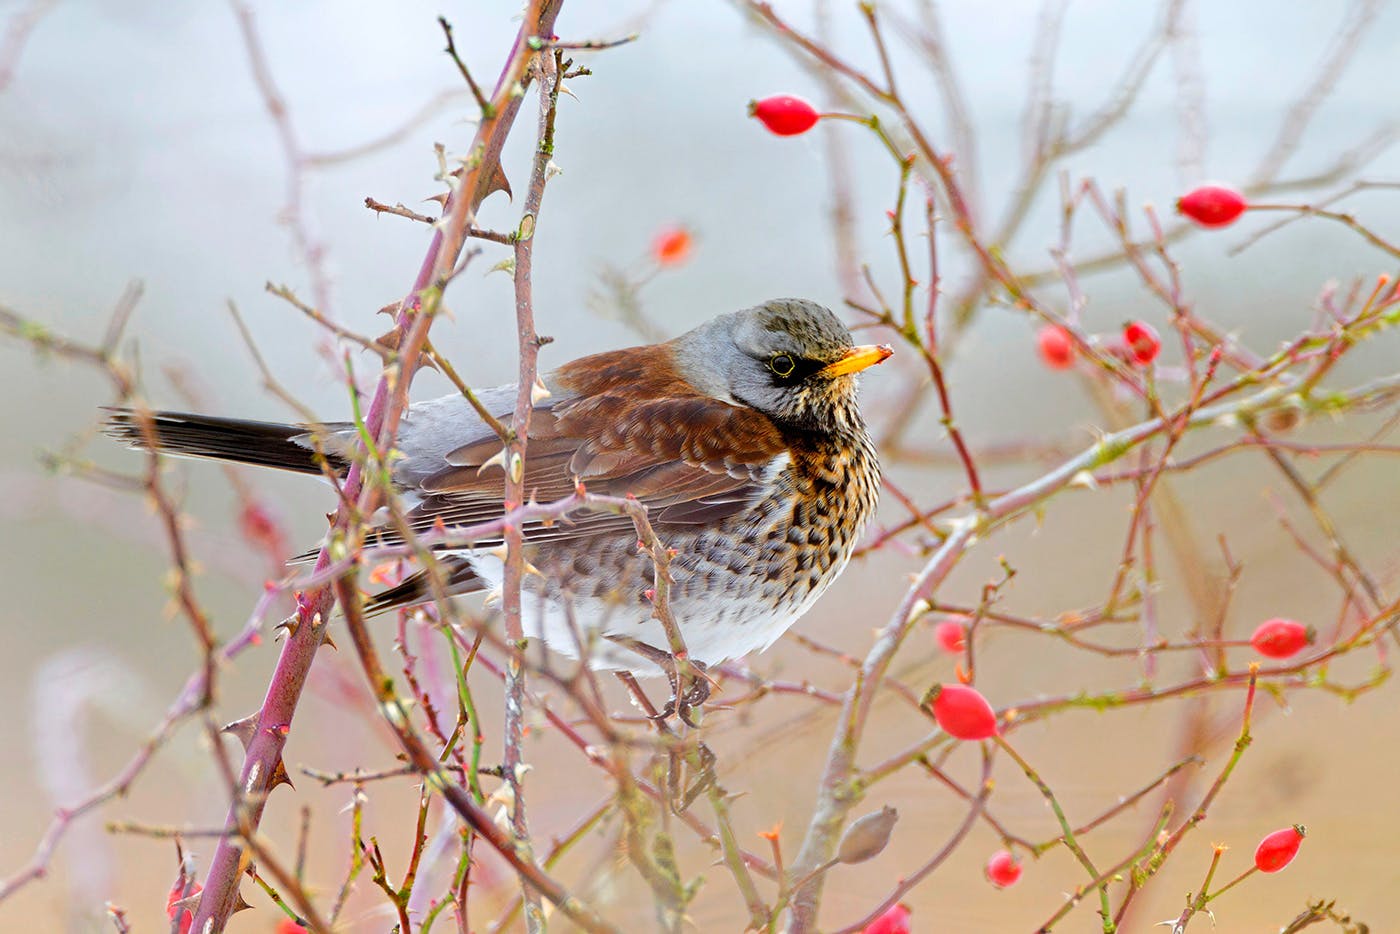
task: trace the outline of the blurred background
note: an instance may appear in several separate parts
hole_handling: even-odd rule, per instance
[[[129,329],[151,404],[257,418],[296,418],[267,391],[227,309],[236,304],[270,370],[289,392],[330,419],[347,415],[343,377],[314,352],[323,332],[263,287],[283,282],[354,329],[376,335],[389,323],[373,313],[408,290],[428,242],[426,227],[366,210],[365,197],[429,211],[438,142],[458,155],[471,139],[471,105],[443,48],[436,15],[452,19],[460,51],[483,83],[493,79],[518,25],[516,3],[256,3],[259,40],[305,161],[298,186],[260,92],[236,14],[227,4],[0,0],[0,25],[43,12],[0,84],[0,305],[81,341],[97,343],[129,282],[145,285]],[[650,277],[649,244],[660,229],[683,224],[696,239],[690,259],[649,278],[636,296],[649,324],[671,336],[717,313],[792,294],[844,309],[832,224],[831,133],[849,164],[855,253],[892,292],[898,280],[886,225],[897,178],[876,142],[850,125],[779,140],[745,115],[747,101],[776,92],[825,99],[825,88],[736,5],[567,0],[558,28],[565,40],[641,34],[631,45],[578,57],[594,68],[560,105],[556,162],[537,232],[535,288],[543,367],[642,338],[618,313],[608,276]],[[156,724],[199,658],[184,622],[172,617],[163,580],[168,555],[155,517],[142,501],[44,467],[42,458],[89,433],[111,389],[99,374],[0,340],[7,443],[0,447],[4,645],[0,681],[0,877],[24,866],[53,814],[114,774]],[[1175,197],[1203,179],[1247,182],[1337,42],[1338,27],[1355,22],[1355,40],[1278,177],[1310,177],[1400,121],[1393,80],[1400,30],[1395,4],[1186,3],[1182,23],[1195,40],[1163,54],[1120,124],[1062,168],[1169,216]],[[1214,841],[1232,845],[1221,874],[1242,870],[1262,833],[1299,821],[1311,829],[1302,857],[1281,876],[1256,878],[1215,906],[1222,931],[1272,930],[1324,895],[1381,931],[1400,920],[1392,778],[1400,761],[1396,691],[1387,685],[1350,703],[1318,691],[1262,701],[1255,742],[1206,825],[1188,837],[1137,915],[1142,925],[1175,915],[1204,873]],[[1162,17],[1156,4],[950,0],[937,7],[976,135],[975,166],[987,218],[1003,212],[1023,163],[1026,96],[1046,14],[1064,17],[1053,96],[1072,121],[1096,111]],[[182,730],[129,793],[71,829],[45,879],[0,905],[0,928],[109,931],[101,906],[115,901],[142,930],[159,930],[176,862],[170,842],[106,833],[108,820],[212,829],[226,808],[198,729]],[[1394,262],[1336,223],[1294,223],[1234,256],[1227,252],[1274,218],[1248,218],[1232,230],[1191,236],[1175,250],[1194,306],[1263,354],[1310,324],[1322,289],[1395,272]],[[1241,639],[1267,615],[1331,625],[1336,589],[1280,529],[1270,495],[1297,514],[1297,503],[1259,454],[1243,453],[1179,478],[1175,488],[1213,567],[1221,533],[1245,570],[1226,630]],[[1102,418],[1079,380],[1040,366],[1025,315],[985,308],[960,343],[949,374],[957,417],[974,448],[1012,444],[1083,448]],[[296,769],[385,768],[394,755],[348,654],[323,653],[287,750],[298,791],[273,797],[264,829],[290,847],[304,805],[313,809],[311,877],[323,893],[338,887],[347,865],[347,786],[323,788]],[[1038,526],[1022,523],[973,552],[939,597],[971,604],[1003,555],[1018,571],[1004,608],[1045,618],[1101,600],[1122,547],[1129,501],[1123,490],[1058,496]],[[1019,748],[1084,820],[1149,781],[1179,756],[1178,705],[1070,714],[1019,732]],[[832,722],[828,709],[781,697],[715,729],[744,844],[778,822],[789,853],[800,844]],[[981,863],[1001,842],[981,824],[954,860],[910,895],[915,931],[1031,931],[1083,875],[1063,849],[1036,861],[1018,887],[998,892],[981,880]],[[208,464],[173,465],[200,568],[199,592],[225,636],[242,627],[269,567],[241,537],[226,475]],[[890,851],[830,878],[822,919],[832,928],[855,921],[947,838],[966,806],[928,778],[901,772],[871,796],[902,811]],[[490,244],[446,297],[455,319],[435,327],[434,342],[476,386],[510,381],[516,368],[510,277],[487,271],[505,254]],[[980,655],[979,686],[998,703],[1135,683],[1134,663],[1065,651],[1049,639],[998,630]],[[852,567],[798,630],[859,657],[893,608],[918,555],[892,547]],[[1399,567],[1400,464],[1363,457],[1325,499],[1353,549],[1394,595]],[[531,818],[541,840],[565,831],[604,786],[579,791],[577,755],[541,737],[532,747]],[[312,481],[247,474],[300,547],[316,541],[333,500]],[[1130,274],[1086,276],[1086,327],[1110,333],[1131,316],[1166,323]],[[833,45],[861,67],[878,66],[854,4],[778,2],[777,10],[808,29],[826,7]],[[994,812],[1032,840],[1055,836],[1054,818],[1023,775],[999,770]],[[226,672],[218,718],[242,717],[259,703],[278,650],[269,640]],[[787,639],[749,663],[764,674],[840,689],[845,669]],[[1008,254],[1021,270],[1046,268],[1058,237],[1058,187],[1052,180]],[[402,872],[412,791],[375,788],[365,821]],[[611,918],[648,930],[648,905],[627,869],[599,872],[592,892]],[[926,504],[956,494],[964,479],[952,464],[893,463],[890,475]],[[691,913],[698,931],[740,930],[746,914],[728,879],[715,878]],[[894,47],[906,97],[938,133],[945,128],[935,84],[906,43]],[[1331,380],[1338,388],[1396,371],[1400,347],[1393,332],[1350,355]],[[919,365],[908,355],[864,379],[863,406],[877,427]],[[1150,803],[1117,819],[1086,842],[1108,862],[1138,846],[1154,812]],[[895,669],[917,691],[952,672],[923,629]],[[862,749],[867,766],[922,736],[928,724],[902,711]],[[1400,220],[1395,193],[1379,189],[1344,202],[1383,236]],[[1167,570],[1161,595],[1164,632],[1178,636],[1195,624],[1176,569]],[[503,159],[521,190],[534,140],[531,103]],[[356,931],[390,926],[365,881],[345,918]],[[614,866],[603,834],[559,873],[566,880]],[[1305,429],[1318,441],[1365,437],[1387,413]],[[76,450],[107,467],[136,471],[144,462],[100,438]],[[987,461],[990,485],[1003,487],[1035,477],[1040,462]],[[278,913],[246,883],[253,906],[229,930],[271,931]],[[946,450],[934,406],[922,407],[908,445]],[[495,194],[482,210],[482,225],[511,230],[520,207]],[[1358,177],[1395,179],[1398,147],[1375,152]],[[711,873],[705,851],[684,840],[688,874]],[[441,375],[422,372],[415,398],[451,391]],[[1332,675],[1362,681],[1374,660],[1348,659]],[[1089,255],[1109,242],[1086,223],[1075,245]],[[954,284],[969,266],[950,250],[942,274]],[[1158,672],[1160,684],[1193,672],[1185,657]],[[1214,701],[1228,735],[1233,695]],[[213,842],[190,841],[202,873]],[[369,381],[378,361],[361,354],[354,363]],[[1092,930],[1091,908],[1062,928]],[[949,766],[971,781],[971,752]],[[920,2],[892,7],[917,24]],[[885,521],[906,515],[886,496]]]

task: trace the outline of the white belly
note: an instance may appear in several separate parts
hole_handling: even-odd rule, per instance
[[[522,629],[528,638],[541,640],[552,650],[576,659],[586,655],[595,670],[619,670],[650,678],[664,673],[655,663],[607,637],[632,639],[669,652],[669,642],[663,625],[650,615],[650,608],[638,605],[621,606],[596,600],[577,600],[568,608],[528,592],[522,595]],[[775,610],[764,609],[758,599],[739,599],[722,596],[672,607],[690,658],[709,667],[768,648],[814,604],[826,587],[825,583],[811,589],[801,601]],[[503,582],[503,563],[496,557],[472,555],[473,569],[495,591]]]

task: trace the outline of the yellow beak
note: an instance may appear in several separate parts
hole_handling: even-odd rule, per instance
[[[818,371],[819,376],[833,378],[858,372],[882,362],[893,354],[893,348],[889,344],[854,346],[841,358]]]

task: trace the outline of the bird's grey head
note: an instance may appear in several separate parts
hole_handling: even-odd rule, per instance
[[[860,426],[854,374],[887,358],[891,352],[887,345],[854,346],[849,329],[827,308],[803,299],[777,299],[749,309],[722,315],[673,341],[679,366],[692,383],[713,397],[759,410],[784,426],[807,431],[839,432]]]

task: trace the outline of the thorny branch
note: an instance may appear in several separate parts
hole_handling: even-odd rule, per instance
[[[514,240],[514,282],[519,364],[516,402],[503,455],[506,477],[503,497],[508,507],[526,501],[524,481],[528,431],[534,404],[543,384],[539,381],[537,361],[541,340],[535,326],[531,279],[536,227],[554,150],[555,123],[560,85],[566,66],[558,53],[539,55],[535,60],[540,98],[537,142],[523,212]],[[505,752],[501,768],[511,793],[511,828],[522,856],[533,859],[522,783],[524,768],[522,746],[526,673],[519,656],[527,648],[522,626],[522,589],[525,573],[524,535],[520,526],[507,525],[504,538],[507,551],[503,589],[504,634],[514,651],[507,663],[504,733]],[[545,928],[538,894],[527,886],[524,891],[526,923],[532,934]]]
[[[410,294],[421,303],[416,313],[404,302],[396,321],[400,358],[387,366],[375,389],[364,423],[365,436],[374,444],[364,452],[371,466],[382,461],[378,453],[390,449],[421,350],[477,208],[488,192],[499,163],[499,154],[521,104],[516,85],[528,82],[528,65],[538,55],[530,47],[529,36],[551,33],[562,0],[532,2],[494,92],[495,114],[480,121],[463,174],[452,179],[452,193]],[[212,859],[194,923],[194,929],[221,928],[236,907],[243,849],[239,841],[257,829],[269,791],[286,778],[281,752],[316,651],[322,643],[333,600],[330,588],[323,588],[300,605],[296,626],[286,641],[263,706],[255,717],[228,822],[230,837],[221,842]],[[366,467],[356,461],[345,480],[343,493],[346,503],[338,511],[329,536],[315,563],[320,570],[329,565],[337,553],[353,553],[363,532],[363,517],[373,514],[382,494],[379,482],[366,482]]]

